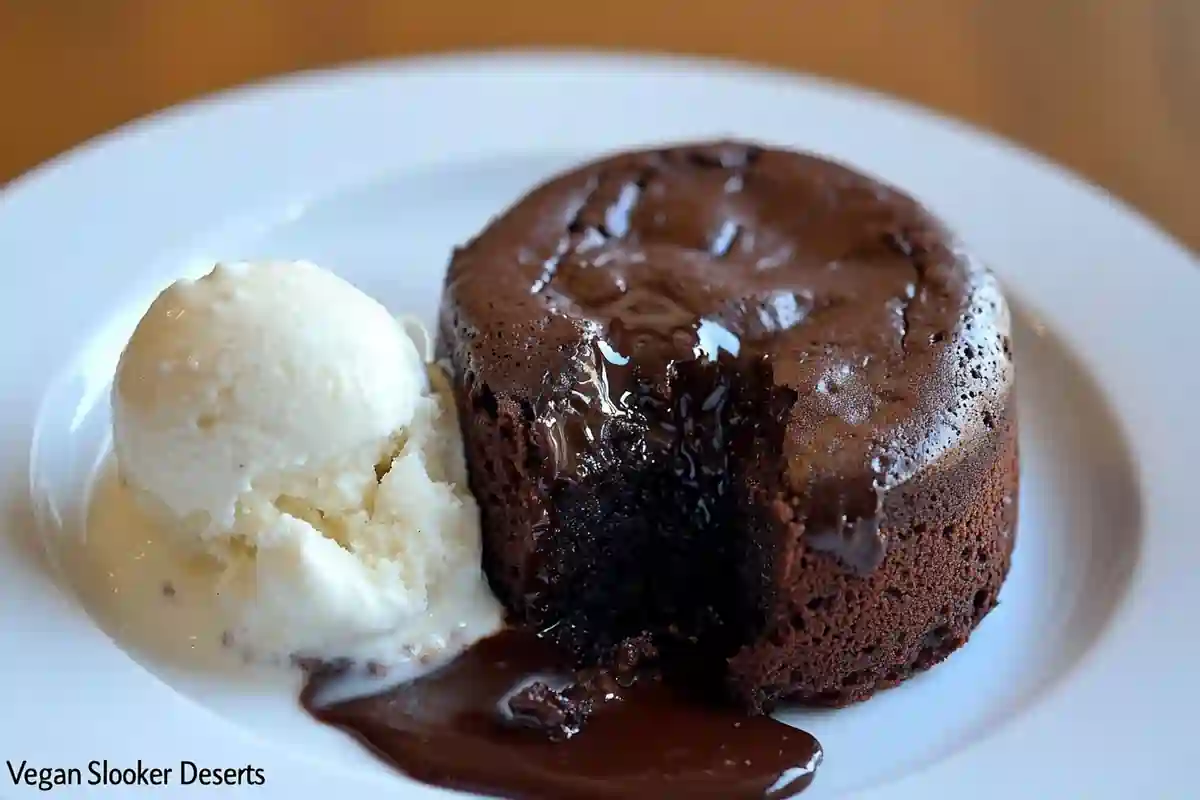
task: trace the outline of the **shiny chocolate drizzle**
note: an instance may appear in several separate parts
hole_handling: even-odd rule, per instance
[[[810,784],[823,752],[813,736],[767,717],[748,717],[734,710],[700,702],[638,663],[646,653],[631,652],[608,670],[572,671],[555,646],[531,633],[508,630],[480,642],[433,673],[379,695],[326,705],[316,702],[323,689],[340,678],[336,668],[313,671],[301,699],[313,717],[353,734],[387,761],[417,780],[445,787],[522,800],[601,800],[606,798],[727,799],[791,798]]]

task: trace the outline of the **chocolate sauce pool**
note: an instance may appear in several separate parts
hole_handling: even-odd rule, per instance
[[[300,700],[316,719],[351,733],[409,776],[430,784],[519,800],[598,800],[602,798],[788,798],[800,793],[810,782],[823,753],[813,736],[764,716],[754,717],[692,701],[648,672],[572,674],[554,647],[531,633],[509,630],[485,639],[439,670],[382,694],[328,705],[313,702],[338,675],[335,671],[312,672]]]

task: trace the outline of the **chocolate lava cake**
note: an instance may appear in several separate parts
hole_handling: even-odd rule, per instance
[[[558,177],[527,194],[454,255],[446,278],[438,345],[455,378],[471,484],[482,511],[485,571],[516,623],[541,630],[584,664],[603,663],[651,643],[665,670],[721,692],[753,713],[785,700],[836,706],[860,700],[942,660],[960,646],[996,602],[1014,544],[1018,477],[1017,440],[1008,310],[996,281],[931,213],[902,192],[840,165],[806,154],[719,141],[616,155]]]

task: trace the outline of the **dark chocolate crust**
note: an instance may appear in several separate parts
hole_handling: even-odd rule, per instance
[[[937,662],[960,646],[995,602],[1014,546],[1018,470],[1008,311],[996,281],[927,210],[894,188],[815,156],[725,141],[618,155],[580,168],[533,190],[455,254],[446,279],[438,344],[454,375],[472,487],[481,506],[486,571],[517,621],[543,629],[584,663],[606,660],[625,639],[650,635],[665,660],[693,678],[715,681],[736,701],[757,712],[782,699],[837,705],[859,700]]]

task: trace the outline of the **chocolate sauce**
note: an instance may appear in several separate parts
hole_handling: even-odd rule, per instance
[[[317,719],[350,732],[395,766],[417,780],[446,787],[523,800],[588,800],[604,798],[783,798],[795,796],[809,784],[823,752],[813,736],[767,717],[748,717],[731,710],[698,703],[643,669],[635,673],[632,663],[611,672],[572,673],[555,647],[531,633],[509,630],[482,641],[436,672],[380,695],[324,706],[313,701],[338,674],[331,672],[312,674],[301,698],[305,708]]]

